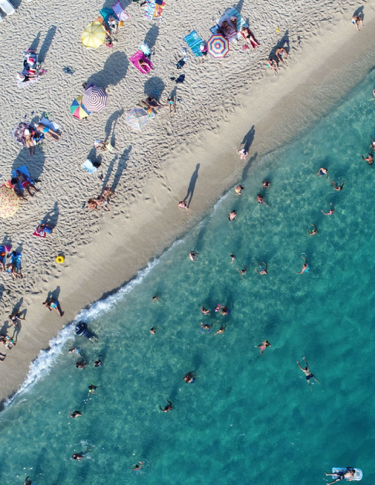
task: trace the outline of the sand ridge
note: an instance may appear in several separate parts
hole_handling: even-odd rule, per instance
[[[236,149],[254,123],[256,132],[250,155],[265,153],[270,149],[269,136],[273,122],[286,126],[294,119],[295,129],[287,128],[285,137],[271,145],[275,148],[296,133],[301,120],[290,97],[301,87],[303,93],[311,93],[355,59],[349,55],[323,70],[324,74],[312,79],[311,72],[347,42],[356,50],[365,48],[357,43],[369,42],[370,21],[374,18],[373,2],[365,3],[365,26],[359,35],[349,21],[360,2],[310,1],[241,1],[237,6],[262,45],[253,52],[241,52],[242,42],[232,46],[228,57],[222,61],[205,58],[195,59],[188,48],[189,61],[180,72],[174,67],[185,44],[182,39],[194,28],[205,41],[210,35],[209,29],[231,3],[168,0],[161,21],[147,22],[139,5],[122,1],[131,17],[120,30],[113,49],[84,50],[79,41],[81,31],[97,14],[103,3],[83,1],[76,5],[63,1],[58,8],[36,1],[19,5],[17,13],[0,24],[3,65],[7,66],[0,74],[3,96],[1,119],[0,173],[2,183],[9,178],[11,169],[27,164],[33,177],[42,179],[41,194],[22,203],[15,217],[1,221],[3,237],[16,249],[22,249],[24,279],[15,281],[0,273],[2,321],[17,302],[28,308],[27,322],[23,322],[17,346],[0,366],[2,382],[0,397],[4,398],[16,390],[26,375],[29,364],[48,343],[51,337],[83,307],[129,279],[153,256],[158,254],[197,220],[242,173],[244,166],[235,155]],[[11,139],[10,132],[23,118],[30,120],[44,111],[52,114],[50,118],[60,124],[63,134],[60,143],[48,139],[32,158]],[[170,116],[167,108],[138,134],[127,126],[124,113],[147,94],[160,93],[164,103],[176,85],[169,77],[186,74],[186,83],[177,86],[178,114]],[[91,81],[108,88],[109,102],[104,111],[80,122],[71,117],[69,107],[74,97],[81,93],[83,81]],[[14,74],[21,69],[23,51],[39,38],[38,48],[45,60],[46,77],[30,88],[18,90]],[[103,181],[79,167],[90,153],[94,139],[107,137],[119,148],[116,154],[101,154]],[[264,61],[277,43],[287,32],[292,56],[278,77],[264,67]],[[154,70],[150,76],[141,75],[127,60],[145,38],[155,50]],[[91,213],[83,206],[89,197],[97,196],[105,185],[113,185],[117,194],[110,212]],[[183,197],[198,163],[199,178],[189,214],[178,212],[175,204]],[[49,314],[41,305],[48,292],[57,289],[65,315],[61,320],[56,314]],[[56,225],[53,235],[44,240],[31,237],[35,227],[47,214]],[[307,114],[315,120],[323,110],[309,106],[301,93]],[[373,51],[358,69],[358,76],[363,75],[374,60]],[[54,260],[59,251],[65,254],[66,264],[58,265]],[[77,70],[71,77],[61,69],[68,64]]]

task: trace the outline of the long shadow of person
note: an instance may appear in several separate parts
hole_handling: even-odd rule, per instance
[[[112,173],[115,163],[118,158],[118,155],[116,154],[109,164],[106,174],[103,180],[102,187],[102,192],[108,185],[108,183]]]
[[[155,45],[156,41],[159,33],[159,28],[157,25],[153,25],[147,33],[145,37],[144,43],[148,45],[151,50]]]
[[[41,33],[39,32],[36,37],[32,42],[29,48],[30,49],[36,51],[37,51],[39,45],[40,39],[40,37]]]
[[[120,157],[112,186],[112,190],[115,191],[118,185],[120,179],[123,172],[127,167],[127,162],[129,158],[130,153],[132,149],[132,145],[128,145],[130,146],[126,149],[124,151]]]
[[[247,175],[248,171],[250,167],[255,161],[256,160],[258,155],[257,152],[248,160],[248,161],[246,165],[243,170],[242,177],[242,179],[245,179]]]
[[[239,0],[239,1],[235,8],[236,8],[236,9],[240,14],[243,6],[244,0]]]
[[[249,131],[244,137],[241,143],[241,145],[244,145],[244,149],[248,152],[254,140],[255,134],[255,127],[253,124],[251,128]]]
[[[56,201],[54,205],[53,209],[46,213],[43,219],[43,223],[44,221],[48,226],[53,228],[57,226],[58,219],[59,215],[59,211],[58,202]]]
[[[117,51],[112,54],[106,61],[102,70],[94,74],[88,79],[87,83],[88,85],[92,83],[105,89],[110,85],[116,86],[126,75],[129,64],[128,58],[124,52]]]
[[[28,167],[31,178],[35,181],[37,181],[43,172],[45,159],[45,155],[43,151],[40,147],[36,150],[35,154],[32,159],[32,163],[31,163],[29,154],[27,148],[24,147],[19,153],[13,163],[12,167],[12,171],[17,169],[22,166],[26,165]]]
[[[193,197],[197,180],[198,178],[198,174],[200,166],[199,162],[196,166],[196,168],[191,177],[186,196],[183,200],[187,202],[187,206],[189,207]]]
[[[39,61],[40,62],[44,62],[46,56],[49,49],[51,45],[57,29],[56,26],[51,26],[48,32],[40,49],[38,57]]]
[[[361,17],[362,21],[364,20],[364,7],[363,5],[359,7],[358,7],[353,14],[353,16],[357,16]]]
[[[115,146],[115,131],[116,125],[119,119],[123,114],[125,109],[121,109],[114,112],[108,119],[106,123],[105,130],[106,137],[105,140],[107,142],[112,132],[111,142],[110,140],[111,146]]]

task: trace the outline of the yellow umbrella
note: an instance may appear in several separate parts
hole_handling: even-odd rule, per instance
[[[93,22],[86,27],[81,36],[81,41],[84,46],[88,48],[97,48],[101,46],[104,42],[107,34],[103,25],[99,22]]]
[[[19,199],[14,190],[3,185],[0,189],[0,218],[5,218],[13,216],[19,208]]]

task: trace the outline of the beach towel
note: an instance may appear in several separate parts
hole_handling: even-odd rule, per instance
[[[91,174],[97,171],[98,167],[100,164],[94,162],[94,164],[91,160],[87,159],[81,166],[83,168],[89,173]]]
[[[45,226],[42,230],[41,225],[43,224],[43,220],[38,226],[35,231],[34,230],[33,236],[35,236],[43,238],[47,237],[47,235],[52,233],[52,228],[48,227],[50,226]]]
[[[152,63],[141,50],[139,50],[133,55],[128,59],[132,62],[132,63],[141,73],[146,74],[151,73],[149,72],[153,69],[153,65]],[[142,66],[139,63],[140,60],[142,60],[147,64]]]
[[[231,7],[226,10],[223,15],[218,21],[216,25],[209,30],[214,34],[221,34],[230,41],[235,41],[239,39],[241,34],[240,33],[242,27],[249,27],[249,26],[235,7]],[[222,27],[224,22],[227,22],[227,26]],[[231,19],[236,18],[234,23]]]
[[[120,21],[124,21],[129,19],[130,18],[129,14],[126,13],[121,4],[119,0],[115,5],[112,6],[112,9],[115,14]]]
[[[195,57],[198,57],[203,56],[203,52],[200,49],[201,43],[202,45],[202,40],[199,36],[195,30],[183,38],[188,45],[192,51]]]
[[[162,16],[164,8],[166,4],[165,1],[161,0],[146,0],[145,11],[144,16],[145,18],[150,20],[155,19],[160,19]]]

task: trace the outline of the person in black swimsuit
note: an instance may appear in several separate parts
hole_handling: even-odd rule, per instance
[[[307,382],[311,390],[312,390],[311,382],[309,381],[313,378],[319,385],[320,383],[316,377],[311,373],[310,369],[305,357],[303,357],[303,361],[305,362],[306,366],[305,368],[301,367],[301,366],[298,360],[297,363],[301,371],[305,374]]]

